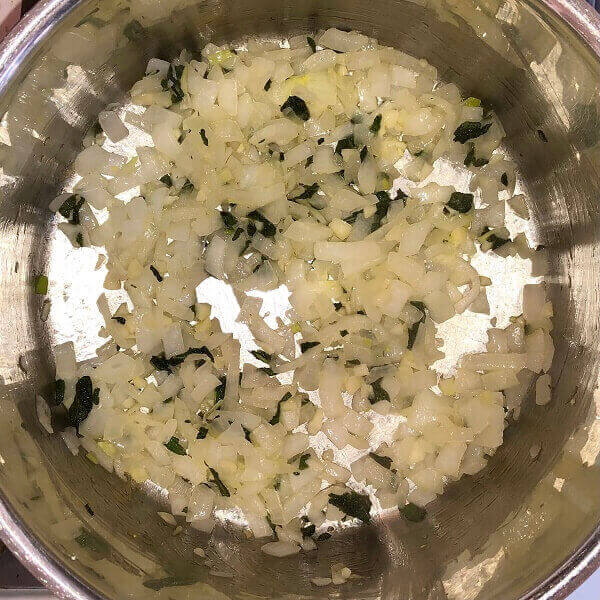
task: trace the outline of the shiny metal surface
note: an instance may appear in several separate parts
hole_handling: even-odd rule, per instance
[[[321,598],[429,600],[507,600],[563,597],[600,563],[600,394],[598,390],[600,289],[599,235],[600,159],[600,24],[594,12],[582,2],[506,0],[417,0],[379,0],[376,4],[350,0],[204,0],[44,0],[0,48],[0,208],[0,395],[2,406],[0,445],[0,536],[41,581],[63,598],[192,598]],[[55,230],[47,206],[72,177],[69,166],[99,110],[120,99],[142,73],[148,56],[172,57],[185,47],[198,49],[207,41],[237,40],[252,34],[280,36],[330,26],[352,27],[433,63],[444,80],[452,81],[497,110],[507,132],[506,150],[518,163],[533,216],[533,238],[547,247],[550,291],[555,309],[553,403],[539,408],[529,398],[518,422],[509,424],[503,446],[483,472],[454,484],[430,509],[427,521],[410,525],[396,518],[378,519],[371,525],[339,532],[313,552],[276,561],[232,527],[217,528],[210,537],[187,527],[178,537],[155,515],[166,503],[160,495],[150,496],[81,457],[73,457],[60,440],[39,429],[33,406],[34,393],[52,379],[52,344],[73,339],[79,359],[91,358],[98,343],[95,292],[101,279],[91,249],[75,256]],[[324,575],[332,562],[344,562],[360,577],[340,587],[311,587],[310,578]],[[50,274],[52,305],[49,321],[41,320],[42,298],[32,293],[31,278],[41,271]],[[85,550],[73,539],[83,528],[101,540]],[[129,41],[122,32],[134,17],[148,29]],[[149,579],[182,584],[155,592],[141,583]],[[195,558],[191,549],[204,547],[212,565]],[[155,20],[149,19],[148,5],[164,12]],[[535,461],[529,453],[532,444],[542,445]]]

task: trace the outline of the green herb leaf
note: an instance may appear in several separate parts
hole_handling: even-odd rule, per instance
[[[171,89],[171,100],[173,104],[179,103],[184,97],[184,93],[181,87],[181,80],[184,70],[184,65],[177,65],[175,66],[171,64],[169,67],[166,78],[161,81],[162,88],[166,90]]]
[[[383,467],[387,469],[391,469],[392,460],[390,457],[386,456],[381,456],[375,453],[371,452],[370,451],[369,455],[373,460]]]
[[[382,219],[386,217],[390,206],[392,202],[387,192],[381,191],[375,194],[378,199],[376,206],[376,211],[374,215],[373,221],[371,225],[371,232],[376,231],[381,225]]]
[[[312,37],[308,36],[307,37],[307,42],[313,53],[316,53],[316,45],[315,41]]]
[[[83,235],[80,231],[76,235],[76,242],[79,247],[84,247],[85,245]]]
[[[361,361],[358,359],[350,359],[345,362],[345,366],[357,366],[361,364]]]
[[[400,513],[410,522],[420,522],[424,520],[427,514],[426,510],[412,503],[409,503],[404,506],[399,508]]]
[[[310,349],[320,345],[320,342],[312,341],[306,341],[308,342],[304,342],[300,343],[300,349],[301,353],[303,353]]]
[[[222,220],[225,227],[233,230],[237,227],[238,221],[235,216],[231,213],[226,211],[220,211],[220,215]]]
[[[350,135],[345,138],[343,138],[337,142],[335,149],[335,153],[342,155],[342,150],[347,149],[354,149],[356,148],[354,139],[354,135]]]
[[[288,391],[281,399],[278,403],[276,412],[269,422],[272,425],[279,423],[280,419],[281,405],[286,401],[292,397],[292,394]]]
[[[92,401],[94,405],[99,405],[100,397],[100,389],[98,388],[94,388],[93,390],[92,397]]]
[[[299,463],[299,467],[298,465],[299,470],[304,470],[308,468],[308,464],[307,462],[311,455],[310,453],[305,453],[300,456]]]
[[[368,495],[360,494],[354,491],[349,491],[339,495],[332,493],[329,494],[329,503],[338,508],[348,516],[357,518],[367,524],[370,520],[371,501]]]
[[[381,386],[381,382],[384,378],[382,377],[371,383],[372,390],[372,394],[369,395],[369,400],[372,405],[380,401],[389,401],[390,397],[387,391]]]
[[[35,294],[42,295],[46,295],[48,291],[48,277],[44,275],[37,275],[34,280],[34,286],[33,284]]]
[[[473,209],[473,194],[469,193],[453,192],[450,197],[449,201],[447,202],[447,206],[460,213],[466,213]]]
[[[269,78],[266,82],[263,89],[265,90],[263,91],[267,91],[269,90],[271,86],[272,80]]]
[[[221,384],[215,388],[215,404],[219,403],[224,399],[225,395],[226,385],[226,380],[227,382],[226,376],[222,376],[218,378],[220,379]]]
[[[472,142],[469,145],[469,150],[465,158],[464,163],[465,166],[469,166],[473,165],[475,167],[481,167],[489,163],[488,159],[482,158],[475,158],[475,146]]]
[[[69,424],[78,430],[79,426],[89,415],[93,407],[93,388],[90,376],[82,376],[76,383],[74,400],[68,410],[68,418]]]
[[[208,138],[207,138],[206,134],[205,129],[201,129],[200,131],[200,135],[205,146],[208,146],[209,144]]]
[[[163,277],[153,265],[149,265],[151,266],[149,267],[153,275],[154,275],[158,282],[162,282],[163,281]]]
[[[169,187],[172,187],[173,184],[171,176],[168,174],[167,174],[163,176],[158,180]]]
[[[362,163],[365,159],[368,153],[367,147],[365,145],[360,152],[360,160]]]
[[[205,427],[204,426],[200,427],[197,434],[196,439],[205,439],[207,435],[209,430]]]
[[[311,523],[307,523],[301,527],[301,532],[303,537],[310,537],[314,535],[316,530],[316,528],[315,524]]]
[[[186,180],[186,181],[182,187],[181,190],[182,193],[188,193],[193,191],[194,190],[194,186],[192,182],[187,179]]]
[[[340,336],[343,337],[347,336],[349,334],[348,330],[347,330],[343,329],[345,330],[340,330]]]
[[[352,213],[347,217],[344,218],[343,221],[349,224],[353,224],[355,223],[358,216],[362,211],[362,209],[361,209]]]
[[[369,131],[374,134],[378,133],[380,129],[382,120],[382,115],[378,114],[374,119],[370,127],[369,126]]]
[[[218,472],[212,468],[208,467],[213,477],[212,483],[213,483],[217,486],[218,490],[222,496],[226,497],[230,497],[230,493],[228,489],[222,481],[219,476]]]
[[[294,201],[306,199],[310,199],[319,189],[319,183],[315,183],[311,185],[306,185],[302,184],[300,185],[304,188],[304,192],[294,198],[290,198],[291,201]]]
[[[260,350],[255,350],[251,351],[252,355],[259,360],[268,364],[273,360],[273,356],[264,351],[259,349]]]
[[[126,324],[126,319],[123,317],[120,316],[111,317],[113,318],[111,319],[114,320],[118,322],[119,324],[124,325]]]
[[[507,243],[508,243],[509,239],[504,238],[500,237],[495,234],[491,233],[487,238],[487,243],[488,241],[491,245],[491,250],[495,250],[500,247]]]
[[[301,98],[293,95],[288,97],[288,98],[281,107],[281,112],[288,116],[291,112],[297,117],[303,120],[303,121],[307,121],[310,117],[310,113],[305,101]]]
[[[181,446],[179,442],[179,438],[172,436],[168,442],[164,444],[166,448],[175,454],[185,456],[187,453],[185,449]]]
[[[79,195],[75,194],[70,196],[66,199],[57,211],[73,225],[79,225],[80,223],[79,211],[86,199]]]
[[[459,125],[457,129],[454,132],[454,141],[457,142],[464,143],[471,139],[477,138],[485,134],[491,128],[491,123],[484,124],[480,122],[470,121],[465,121]]]
[[[243,425],[242,427],[244,434],[245,439],[249,442],[251,442],[251,431],[245,427]]]
[[[501,182],[504,186],[508,186],[508,176],[506,172],[504,172],[501,176],[500,180]]]
[[[262,224],[262,228],[261,233],[266,237],[274,237],[277,231],[276,226],[272,223],[258,211],[255,210],[250,212],[247,216],[251,220],[259,222]]]
[[[411,325],[408,329],[408,339],[407,348],[411,350],[417,338],[418,331],[420,324],[424,322],[426,318],[425,306],[422,302],[418,301],[411,301],[411,304],[416,308],[421,311],[422,317],[416,322]]]
[[[166,371],[170,373],[172,372],[169,364],[163,352],[161,354],[154,356],[150,357],[150,363],[154,368],[155,370],[162,371]]]

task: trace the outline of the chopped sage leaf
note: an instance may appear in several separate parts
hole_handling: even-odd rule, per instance
[[[378,133],[380,129],[382,120],[382,115],[378,114],[374,119],[370,127],[369,126],[369,131],[374,134]]]
[[[407,349],[411,350],[416,340],[417,335],[420,324],[424,322],[426,318],[425,306],[422,302],[418,301],[411,301],[411,304],[416,308],[421,311],[422,317],[416,322],[411,325],[408,329],[408,338]]]
[[[152,265],[149,266],[151,267],[149,267],[153,275],[154,275],[158,282],[162,282],[163,281],[163,277],[162,276],[156,268]]]
[[[164,444],[166,448],[175,454],[185,456],[187,453],[185,449],[181,445],[179,442],[179,438],[172,436],[168,442]]]
[[[307,121],[310,117],[310,113],[305,101],[301,98],[293,95],[288,97],[288,98],[281,107],[281,112],[288,116],[291,112],[297,117],[303,120],[303,121]]]
[[[214,468],[208,467],[210,472],[213,477],[212,483],[216,485],[219,492],[222,496],[226,497],[230,497],[230,493],[228,489],[225,485],[220,478],[218,473]]]
[[[382,377],[371,383],[372,390],[372,394],[369,395],[369,400],[372,405],[380,401],[389,401],[390,397],[387,391],[381,386],[381,382],[384,378]]]
[[[447,202],[447,206],[460,213],[466,213],[470,211],[473,207],[473,194],[469,193],[453,192],[450,197],[449,201]]]
[[[392,460],[390,457],[386,456],[381,456],[375,453],[371,452],[370,451],[369,455],[373,460],[383,467],[387,469],[391,469]]]
[[[454,141],[464,144],[469,140],[477,138],[485,134],[491,128],[491,123],[484,124],[476,121],[465,121],[459,125],[457,129],[454,132]]]
[[[209,144],[208,138],[207,138],[206,134],[205,129],[202,128],[200,131],[200,135],[205,146],[208,146]]]
[[[332,493],[329,494],[329,503],[336,507],[349,516],[357,518],[367,524],[370,520],[371,501],[368,495],[360,494],[354,491],[350,491],[339,495]]]
[[[312,341],[313,342],[309,341],[308,342],[304,342],[300,343],[300,347],[301,353],[303,353],[310,349],[320,345],[320,342]]]

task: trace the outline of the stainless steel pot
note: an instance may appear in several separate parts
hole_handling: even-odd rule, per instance
[[[481,0],[380,0],[371,4],[356,0],[160,0],[42,0],[0,48],[0,145],[0,364],[2,411],[0,446],[0,536],[41,581],[63,598],[185,597],[278,598],[377,598],[410,600],[562,598],[600,563],[600,423],[598,416],[600,265],[597,258],[600,236],[600,109],[600,20],[581,0]],[[155,516],[166,501],[118,478],[80,456],[72,457],[60,439],[41,430],[35,416],[34,393],[52,378],[52,345],[72,338],[80,359],[90,357],[98,344],[95,299],[99,285],[92,254],[74,255],[56,234],[48,204],[73,175],[69,167],[84,134],[107,103],[120,101],[151,56],[173,57],[182,47],[197,48],[209,40],[234,40],[253,34],[277,36],[332,26],[353,27],[433,63],[442,76],[496,109],[507,130],[506,151],[517,160],[533,214],[535,237],[547,247],[550,289],[556,313],[552,403],[542,408],[527,400],[520,420],[508,426],[505,444],[482,473],[454,484],[430,509],[428,520],[414,525],[392,518],[334,535],[315,552],[275,561],[232,527],[217,528],[210,537],[188,528],[178,536]],[[308,580],[324,573],[332,562],[344,562],[360,577],[338,588],[315,588]],[[31,280],[39,272],[50,273],[51,318],[44,320],[43,298],[32,293]],[[211,566],[192,554],[193,547],[205,548]],[[530,449],[539,445],[542,451],[533,458]],[[152,20],[148,7],[163,14]]]

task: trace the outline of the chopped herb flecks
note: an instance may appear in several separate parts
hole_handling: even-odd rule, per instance
[[[208,433],[208,428],[204,427],[200,427],[197,434],[196,439],[205,439]]]
[[[469,193],[453,192],[450,197],[449,201],[447,202],[447,206],[458,212],[462,213],[466,213],[470,211],[473,207],[473,194]]]
[[[269,422],[272,425],[279,423],[280,417],[281,407],[282,403],[288,400],[293,396],[290,392],[287,392],[281,399],[278,403],[276,412]]]
[[[371,501],[368,495],[360,494],[354,491],[350,491],[339,495],[332,493],[329,494],[329,503],[336,507],[349,516],[357,518],[367,524],[370,520]]]
[[[311,455],[310,453],[305,453],[300,456],[299,463],[299,467],[298,465],[299,470],[304,470],[308,468],[308,464],[307,462]]]
[[[236,218],[232,213],[225,211],[220,211],[220,215],[223,222],[226,228],[233,230],[237,227],[238,222]]]
[[[225,497],[230,497],[230,493],[228,489],[225,485],[220,478],[218,473],[214,468],[208,467],[211,474],[214,478],[210,481],[215,484],[220,494]]]
[[[382,377],[371,383],[372,393],[369,397],[370,404],[374,404],[380,401],[389,401],[390,397],[387,391],[381,386],[381,382],[384,378]]]
[[[259,360],[268,364],[269,363],[273,360],[273,356],[262,350],[254,350],[250,352],[253,356]]]
[[[149,266],[151,267],[149,267],[153,275],[154,275],[158,282],[162,282],[163,281],[163,277],[162,276],[156,268],[152,265]]]
[[[346,149],[354,149],[356,148],[353,134],[339,140],[336,145],[335,149],[335,153],[342,155],[342,151]]]
[[[370,132],[376,134],[379,132],[381,125],[382,119],[382,115],[378,114],[374,119],[369,129]]]
[[[310,113],[305,101],[301,98],[293,95],[288,97],[288,98],[281,107],[281,112],[288,116],[291,112],[297,117],[303,120],[303,121],[307,121],[310,117]]]
[[[200,131],[200,135],[205,146],[208,146],[209,144],[208,138],[207,138],[206,134],[205,129],[201,129]]]
[[[277,231],[276,226],[272,223],[258,211],[254,210],[247,215],[248,218],[254,221],[260,222],[262,224],[262,228],[261,233],[266,237],[274,237]]]
[[[90,376],[82,376],[76,383],[74,400],[68,410],[68,416],[69,424],[79,430],[79,425],[89,416],[94,404],[93,400],[94,392],[92,382]]]
[[[309,341],[308,342],[304,342],[300,343],[300,347],[301,353],[303,353],[310,349],[320,345],[320,342],[312,341],[313,342]]]
[[[373,460],[383,467],[387,469],[391,469],[392,459],[389,457],[385,456],[381,456],[375,453],[371,452],[370,451],[369,455]]]
[[[179,438],[172,436],[168,442],[164,444],[167,449],[174,453],[178,455],[182,455],[183,456],[187,454],[186,450],[183,448],[179,442]]]
[[[454,141],[465,144],[468,140],[477,138],[485,134],[491,128],[491,123],[484,124],[480,122],[472,121],[465,121],[459,125],[457,129],[454,132]]]
[[[308,185],[300,184],[305,190],[301,194],[293,198],[290,198],[290,200],[294,201],[306,199],[310,199],[319,189],[319,183],[313,183],[315,184]]]
[[[171,100],[173,104],[181,102],[185,96],[181,86],[181,80],[184,70],[184,65],[170,65],[169,67],[166,78],[161,81],[162,89],[171,91]]]
[[[61,215],[68,220],[71,225],[79,225],[80,223],[79,211],[86,200],[81,196],[76,194],[70,196],[66,199],[58,210]]]
[[[316,45],[315,41],[312,37],[308,36],[307,37],[307,42],[313,53],[317,52],[316,51]]]
[[[408,329],[408,338],[407,349],[411,350],[416,340],[417,335],[420,324],[424,322],[426,318],[425,306],[422,302],[418,301],[411,301],[411,304],[416,308],[421,311],[422,317],[416,322],[411,325]]]

